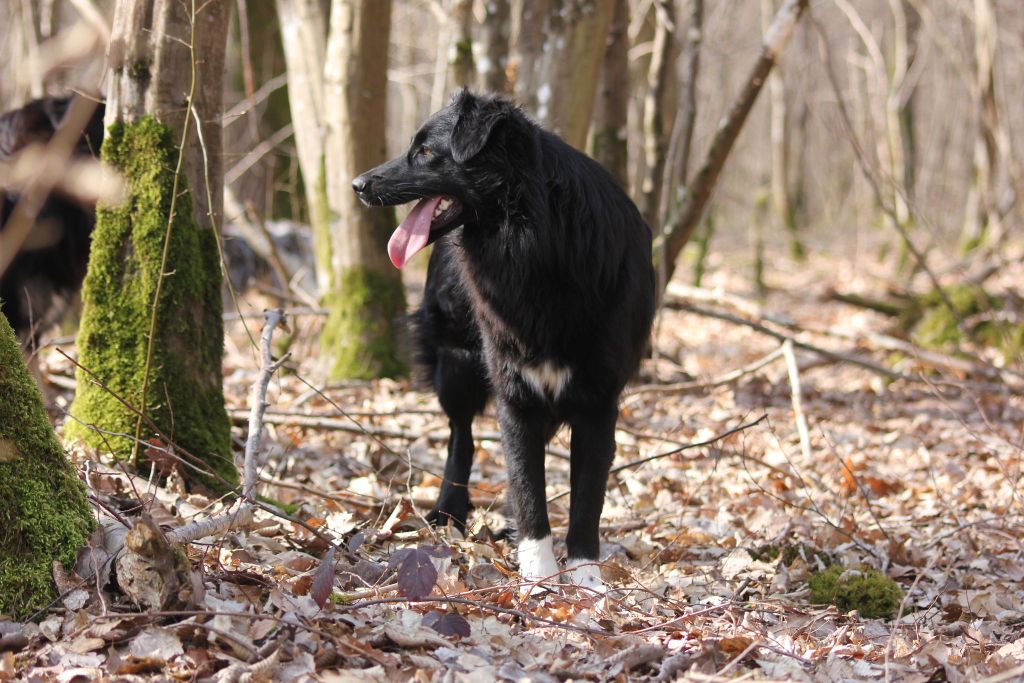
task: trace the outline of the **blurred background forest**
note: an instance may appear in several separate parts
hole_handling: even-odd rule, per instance
[[[761,243],[786,247],[771,253],[840,253],[871,270],[884,263],[895,273],[909,273],[898,233],[884,226],[898,219],[918,244],[948,266],[966,247],[995,246],[1019,232],[1021,169],[1017,154],[1024,142],[1024,6],[1014,0],[816,0],[810,7],[810,21],[802,21],[742,130],[704,220],[715,225],[714,245],[750,244],[749,258],[756,260]],[[670,1],[658,0],[421,0],[394,0],[390,18],[386,126],[388,156],[396,154],[428,113],[440,108],[458,85],[511,92],[531,114],[613,168],[654,224],[670,220],[685,182],[704,156],[718,124],[736,98],[762,46],[764,32],[778,8],[778,0]],[[290,112],[285,47],[276,10],[300,12],[303,1],[237,1],[231,25],[225,77],[224,144],[228,222],[249,216],[308,222]],[[8,110],[34,97],[80,88],[98,91],[104,55],[92,36],[109,30],[114,3],[108,0],[25,0],[0,6],[0,100]]]

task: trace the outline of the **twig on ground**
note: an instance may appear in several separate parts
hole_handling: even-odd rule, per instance
[[[798,367],[793,349],[793,341],[787,339],[781,346],[782,353],[786,360],[787,368],[791,390],[791,401],[794,414],[794,418],[799,436],[801,449],[806,462],[812,462],[812,454],[809,433],[807,422],[802,405],[801,387]]]
[[[634,395],[644,393],[684,393],[702,391],[734,383],[746,376],[754,373],[769,365],[782,355],[781,347],[776,349],[750,364],[721,375],[709,381],[698,381],[664,384],[653,384],[641,385],[627,389],[625,395]]]
[[[835,361],[848,363],[895,380],[903,380],[909,382],[915,382],[920,381],[917,377],[896,371],[859,356],[834,351],[812,344],[797,337],[774,330],[760,323],[727,313],[706,308],[687,302],[678,302],[677,306],[681,309],[700,315],[713,318],[740,325],[746,326],[781,341],[791,340],[794,347],[803,349]]]
[[[656,460],[671,456],[690,449],[711,445],[717,442],[724,440],[737,433],[753,427],[767,419],[766,413],[754,421],[740,425],[710,439],[702,442],[687,444],[662,452],[632,461],[612,468],[609,473],[610,475]],[[568,490],[548,498],[549,503],[557,500],[569,494]]]

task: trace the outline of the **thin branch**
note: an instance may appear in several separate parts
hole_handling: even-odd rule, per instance
[[[248,435],[246,440],[243,470],[243,486],[242,497],[252,501],[257,480],[257,458],[260,448],[264,414],[267,406],[266,397],[270,380],[273,374],[287,358],[287,354],[276,362],[272,355],[272,340],[274,329],[285,318],[280,310],[270,310],[265,312],[266,322],[262,333],[260,348],[261,371],[251,390],[250,409],[248,424]]]

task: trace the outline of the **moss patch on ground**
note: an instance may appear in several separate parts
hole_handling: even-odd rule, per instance
[[[222,383],[223,331],[220,269],[215,231],[196,222],[185,175],[179,176],[166,270],[156,306],[157,329],[147,383],[145,377],[149,330],[168,230],[178,152],[173,131],[148,115],[134,123],[115,124],[107,133],[101,157],[124,174],[129,186],[129,198],[122,205],[99,208],[87,277],[83,289],[83,318],[78,340],[82,368],[77,371],[78,390],[65,433],[121,460],[132,456],[138,415],[124,406],[118,397],[135,407],[145,405],[145,413],[174,444],[205,462],[207,467],[231,483],[237,480],[230,449],[230,424],[224,405]],[[216,477],[199,474],[194,468],[183,468],[185,478],[219,490],[226,487]],[[157,438],[156,431],[143,422],[142,440]],[[145,464],[145,449],[139,449],[138,466]]]
[[[970,282],[943,289],[957,316],[938,293],[933,291],[912,299],[901,314],[901,326],[910,331],[915,342],[925,347],[952,351],[960,342],[967,341],[999,349],[1008,362],[1017,358],[1024,349],[1024,327],[1010,319],[1001,319],[998,313],[1006,307],[1007,302],[1005,298],[990,293],[980,286]]]
[[[832,565],[822,572],[813,575],[809,581],[811,593],[810,600],[812,604],[833,604],[844,612],[855,610],[864,618],[889,618],[895,615],[903,599],[903,591],[897,583],[876,570],[865,567],[855,568],[845,568],[840,565]]]
[[[6,317],[0,314],[0,615],[23,618],[46,606],[57,594],[52,575],[52,562],[57,559],[66,566],[74,562],[78,549],[84,545],[94,526],[94,518],[86,500],[84,487],[77,477],[48,421],[40,392],[24,364],[20,348]]]
[[[324,302],[330,312],[321,337],[321,348],[334,359],[331,374],[332,378],[361,379],[404,376],[409,369],[401,356],[395,325],[396,318],[405,312],[405,296],[400,278],[366,269],[353,268],[343,272],[333,291],[329,292]]]

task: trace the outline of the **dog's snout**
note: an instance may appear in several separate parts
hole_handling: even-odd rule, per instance
[[[352,180],[352,186],[355,192],[361,194],[369,190],[370,184],[370,178],[366,175],[361,175]]]

